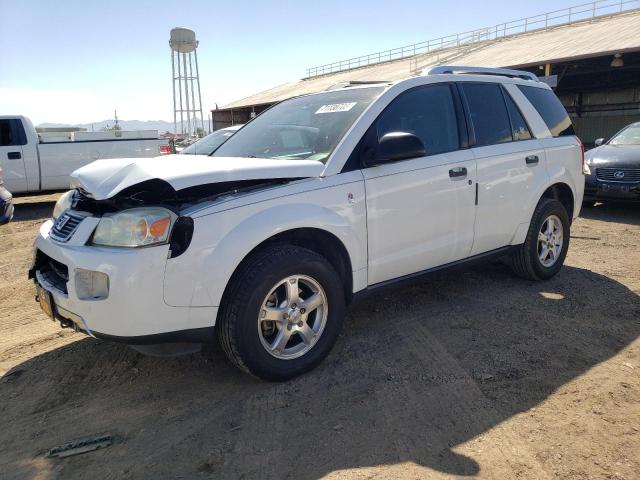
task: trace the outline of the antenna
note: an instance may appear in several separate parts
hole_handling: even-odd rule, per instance
[[[174,115],[174,130],[176,134],[180,131],[183,136],[197,135],[198,129],[204,130],[197,53],[198,42],[194,31],[184,27],[176,27],[171,30],[169,44],[171,48]],[[180,130],[178,130],[178,115],[180,119]],[[195,75],[193,70],[195,64]]]

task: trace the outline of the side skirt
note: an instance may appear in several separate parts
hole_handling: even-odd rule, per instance
[[[406,285],[418,283],[431,275],[436,273],[455,269],[472,265],[507,255],[519,247],[521,245],[510,245],[493,250],[435,267],[396,278],[377,283],[369,286],[365,289],[354,293],[353,302],[359,301],[367,297],[372,293],[377,292],[382,289],[400,285]]]

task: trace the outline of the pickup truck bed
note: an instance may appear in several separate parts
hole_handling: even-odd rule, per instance
[[[40,139],[29,119],[22,116],[0,116],[0,167],[3,171],[5,187],[13,193],[32,192],[51,190],[60,190],[69,188],[71,172],[98,159],[151,157],[158,156],[161,152],[161,146],[168,144],[165,140],[157,138],[157,131],[124,132],[107,132],[78,132],[60,137]]]

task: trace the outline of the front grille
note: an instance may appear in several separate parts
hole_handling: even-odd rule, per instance
[[[50,236],[56,241],[65,242],[69,240],[84,218],[83,216],[75,215],[68,212],[65,212],[56,220],[50,232]]]
[[[608,167],[604,168],[596,168],[596,177],[600,180],[615,182],[640,182],[640,168],[615,168]]]
[[[64,264],[50,257],[40,250],[37,250],[34,265],[34,271],[39,271],[46,281],[62,293],[67,294],[67,283],[69,280],[69,276],[68,267]]]

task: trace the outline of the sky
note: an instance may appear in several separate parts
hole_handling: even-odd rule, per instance
[[[188,0],[109,0],[105,1],[85,0],[0,0],[0,114],[21,114],[29,116],[35,123],[87,123],[112,118],[114,109],[122,120],[173,120],[170,48],[168,44],[170,28],[181,26],[193,29],[199,41],[198,55],[204,114],[213,108],[287,82],[302,78],[309,67],[508,21],[581,3],[544,0],[449,1],[399,0],[394,2],[373,0],[272,1],[246,0],[222,1]]]

